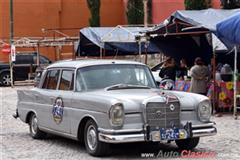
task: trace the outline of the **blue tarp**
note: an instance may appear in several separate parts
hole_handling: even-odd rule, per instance
[[[90,27],[84,28],[80,30],[80,55],[83,56],[99,56],[101,47],[104,51],[104,56],[123,55],[139,54],[139,44],[135,37],[141,36],[141,32],[145,32],[148,28],[140,27],[126,27],[119,26],[115,27]],[[156,47],[156,45],[150,41],[150,43],[141,42],[141,52],[145,54],[145,48],[147,48],[147,53],[156,53],[160,52],[158,47]]]
[[[232,47],[234,45],[240,45],[240,12],[238,13],[237,13],[227,19],[226,19],[219,23],[217,25],[216,33],[219,39],[227,45],[227,46]]]

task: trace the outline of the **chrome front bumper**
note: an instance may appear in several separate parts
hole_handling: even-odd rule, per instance
[[[99,140],[103,142],[110,143],[125,143],[136,142],[140,142],[145,141],[145,135],[142,133],[135,134],[119,135],[111,135],[107,134],[99,133]]]
[[[99,129],[99,140],[103,142],[110,143],[123,143],[138,142],[151,141],[155,141],[152,139],[148,139],[149,136],[148,136],[146,131],[142,129],[141,130],[137,129],[137,130],[132,129],[126,130],[117,130],[119,131],[113,130],[109,130]],[[217,129],[215,127],[215,123],[205,123],[207,124],[202,124],[194,125],[190,126],[192,127],[191,131],[190,138],[196,137],[211,136],[215,135],[217,133]]]
[[[216,134],[217,132],[217,130],[215,126],[215,123],[212,122],[210,123],[196,125],[192,125],[192,137],[199,137],[208,136],[212,136]]]

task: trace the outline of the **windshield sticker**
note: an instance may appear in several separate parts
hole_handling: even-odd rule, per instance
[[[57,97],[53,106],[52,112],[54,121],[58,124],[60,124],[62,122],[63,116],[64,106],[62,98],[58,97],[58,99]]]

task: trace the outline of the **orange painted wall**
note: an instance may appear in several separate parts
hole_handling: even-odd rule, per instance
[[[35,1],[31,0],[14,0],[13,8],[14,10],[14,37],[32,37],[49,36],[53,36],[53,34],[47,34],[42,32],[42,28],[82,28],[88,26],[88,23],[90,15],[86,0],[39,0]],[[124,10],[124,5],[121,0],[101,0],[101,8],[100,12],[101,22],[101,26],[115,26],[119,24],[126,24]],[[9,39],[9,0],[0,0],[0,39]],[[53,48],[41,48],[40,51],[45,55],[54,61],[56,59],[55,52]],[[79,30],[64,31],[61,31],[71,36],[79,36]],[[0,52],[0,61],[7,61],[8,57]],[[64,49],[65,52],[72,52],[72,48],[67,46],[67,49]],[[17,48],[17,51],[23,50],[18,48]],[[30,47],[29,50],[33,50]]]
[[[153,24],[157,24],[161,22],[170,16],[171,14],[177,10],[184,10],[185,8],[184,4],[184,0],[152,0],[152,16]],[[212,0],[212,7],[215,8],[220,8],[220,0]]]

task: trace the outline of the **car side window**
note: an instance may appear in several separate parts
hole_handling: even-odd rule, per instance
[[[48,71],[43,84],[42,88],[47,89],[56,89],[57,87],[59,76],[60,71],[58,70],[50,70]]]
[[[74,71],[72,70],[63,70],[61,76],[59,88],[59,90],[73,90],[74,78]]]

